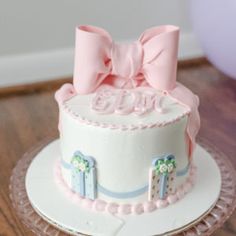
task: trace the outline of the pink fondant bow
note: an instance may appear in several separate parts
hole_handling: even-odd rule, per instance
[[[176,71],[178,44],[179,28],[174,26],[163,26],[151,28],[145,31],[138,40],[132,43],[122,44],[118,44],[113,42],[110,35],[103,29],[91,26],[82,26],[76,29],[76,46],[75,55],[74,78],[73,83],[77,93],[84,94],[93,92],[97,87],[103,83],[107,83],[119,88],[128,87],[135,87],[140,85],[147,84],[152,87],[161,90],[172,90],[176,84]]]

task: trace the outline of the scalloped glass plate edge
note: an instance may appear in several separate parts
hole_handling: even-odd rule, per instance
[[[173,233],[170,235],[187,236],[207,236],[212,234],[217,229],[222,226],[227,219],[232,215],[236,207],[236,172],[232,166],[228,157],[205,139],[199,139],[198,143],[210,153],[220,168],[222,180],[222,185],[220,195],[216,203],[208,213],[188,226],[184,227],[182,231],[178,233]],[[28,167],[35,156],[44,146],[55,139],[55,137],[51,138],[48,138],[30,149],[30,150],[23,155],[13,170],[11,175],[9,188],[10,196],[13,206],[22,222],[33,232],[37,235],[48,236],[65,236],[69,234],[82,235],[78,232],[69,232],[57,225],[42,217],[34,210],[29,201],[26,193],[25,184],[25,177]]]

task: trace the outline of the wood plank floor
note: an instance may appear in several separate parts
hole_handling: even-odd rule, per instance
[[[15,236],[13,235],[25,236],[32,235],[27,228],[22,225],[16,215],[10,201],[8,188],[10,175],[13,168],[25,152],[34,145],[46,137],[58,134],[57,128],[58,112],[57,106],[54,100],[54,92],[61,84],[71,79],[65,79],[38,86],[23,87],[16,89],[0,90],[0,236]],[[190,63],[180,64],[178,72],[178,80],[187,86],[197,94],[199,95],[201,103],[200,107],[201,121],[201,125],[200,136],[206,138],[230,157],[235,168],[236,166],[236,81],[228,78],[220,73],[205,61],[197,61]],[[226,223],[224,226],[215,233],[214,236],[231,236],[236,235],[236,212]]]

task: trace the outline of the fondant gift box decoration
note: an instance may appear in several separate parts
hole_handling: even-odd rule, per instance
[[[72,188],[73,191],[80,194],[80,196],[85,197],[91,199],[95,199],[96,197],[97,188],[96,183],[96,175],[95,162],[93,158],[89,156],[84,156],[80,151],[76,151],[71,161]]]
[[[175,171],[176,167],[176,163],[175,158],[173,155],[165,155],[167,156],[158,157],[153,160],[152,167],[150,168],[149,181],[149,200],[165,199],[167,195],[174,194],[175,192],[174,183],[173,183],[176,177]]]
[[[166,206],[180,199],[187,188],[189,192],[194,181],[190,171],[193,169],[192,156],[195,146],[195,138],[201,125],[198,110],[199,98],[184,86],[176,81],[176,76],[179,27],[168,25],[148,29],[134,42],[123,44],[114,42],[109,34],[103,29],[92,26],[81,26],[76,29],[76,40],[73,84],[65,84],[55,94],[60,109],[59,126],[62,156],[61,165],[62,178],[71,190],[79,195],[84,199],[90,199],[87,203],[94,205],[93,209],[123,214],[148,212],[162,206]]]

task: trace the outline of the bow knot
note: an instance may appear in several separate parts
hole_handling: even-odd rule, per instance
[[[127,78],[130,79],[136,77],[140,71],[142,67],[142,47],[140,43],[141,42],[135,41],[137,42],[120,44],[114,43],[112,45],[111,54],[112,70],[112,74],[115,75],[119,76],[123,78]]]

